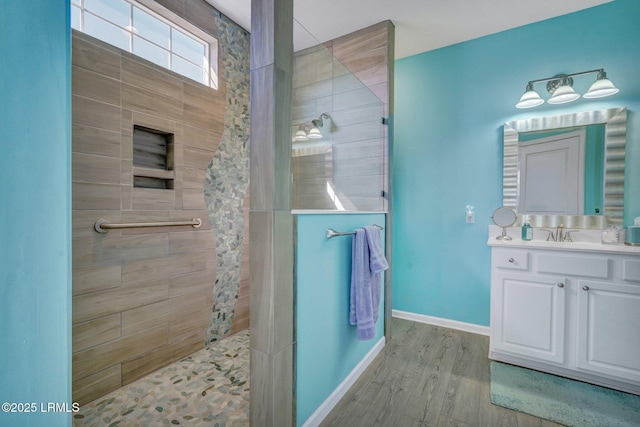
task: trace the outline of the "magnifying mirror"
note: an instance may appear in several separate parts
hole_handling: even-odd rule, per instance
[[[495,224],[503,228],[501,235],[496,237],[497,240],[512,240],[512,238],[506,235],[506,228],[512,226],[516,222],[517,216],[515,211],[511,208],[503,206],[496,209],[492,215],[492,219]]]

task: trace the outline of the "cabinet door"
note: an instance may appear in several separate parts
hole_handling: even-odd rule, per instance
[[[628,382],[633,381],[640,383],[640,286],[592,281],[578,281],[578,330],[577,367],[582,370],[618,377]]]
[[[565,296],[566,290],[566,278],[537,276],[524,274],[500,273],[495,274],[492,289],[492,308],[493,314],[491,332],[491,347],[495,350],[561,364],[564,362],[565,318],[566,314]]]

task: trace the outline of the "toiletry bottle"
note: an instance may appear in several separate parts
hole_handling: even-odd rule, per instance
[[[526,215],[524,218],[524,223],[522,227],[522,240],[524,241],[528,241],[532,240],[533,236],[533,229],[530,225],[528,221],[528,217]]]

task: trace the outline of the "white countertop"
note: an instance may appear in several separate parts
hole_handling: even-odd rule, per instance
[[[330,210],[324,210],[302,209],[294,209],[290,212],[294,215],[315,215],[338,214],[343,215],[347,214],[356,215],[360,215],[367,214],[365,215],[380,214],[387,214],[389,211],[352,211]]]
[[[548,233],[540,229],[534,228],[534,233],[533,240],[524,242],[521,238],[521,227],[507,227],[507,234],[513,240],[499,240],[495,238],[502,234],[502,228],[490,224],[487,244],[492,247],[526,248],[533,249],[540,249],[566,251],[578,251],[627,254],[640,255],[640,246],[630,246],[623,243],[611,244],[603,244],[601,241],[602,230],[581,229],[577,232],[572,233],[573,242],[562,242],[546,241]]]

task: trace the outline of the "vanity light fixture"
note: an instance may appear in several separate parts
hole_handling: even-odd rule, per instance
[[[530,108],[535,107],[544,103],[544,101],[536,91],[534,90],[532,82],[528,82],[525,92],[516,106],[518,108]]]
[[[321,139],[324,137],[323,136],[318,127],[314,126],[312,126],[307,135],[308,138],[311,139]]]
[[[532,80],[528,82],[525,91],[516,107],[522,109],[535,107],[544,103],[543,99],[534,89],[534,83],[543,82],[547,82],[546,88],[548,92],[552,94],[551,98],[547,102],[550,104],[561,104],[571,102],[581,97],[573,88],[573,81],[572,76],[576,76],[593,73],[598,73],[596,80],[589,89],[583,96],[589,99],[603,97],[615,94],[619,91],[608,78],[604,69],[596,69],[587,71],[568,74],[561,74],[547,78]]]
[[[603,97],[607,96],[612,95],[619,92],[619,89],[614,86],[612,82],[608,79],[605,71],[602,68],[598,73],[596,81],[591,86],[587,92],[582,96],[585,98],[590,98],[588,99]]]
[[[311,120],[311,122],[300,125],[298,130],[295,134],[293,138],[293,142],[305,142],[311,139],[317,140],[324,138],[319,128],[322,128],[324,124],[324,119],[329,119],[331,118],[327,112],[323,113],[315,119]]]
[[[547,102],[550,104],[562,104],[566,103],[571,102],[580,98],[580,94],[576,93],[572,86],[573,80],[569,77],[563,75],[560,79],[560,82],[557,88],[552,89],[552,94],[551,98]],[[549,83],[547,88],[549,91]],[[553,82],[558,81],[554,80]]]
[[[309,140],[307,133],[301,126],[298,131],[295,134],[293,138],[293,142],[305,142]]]

